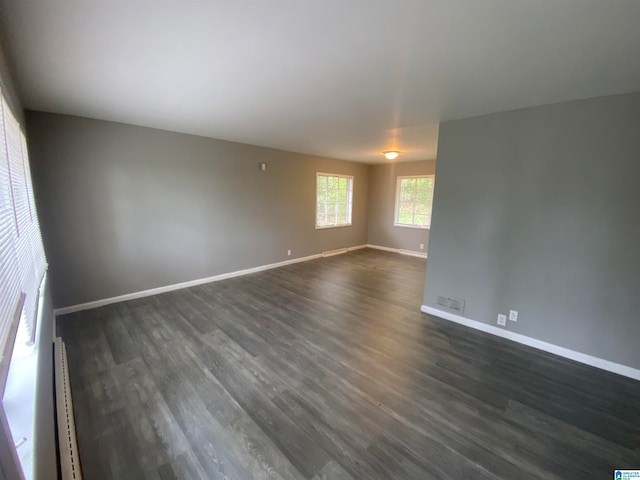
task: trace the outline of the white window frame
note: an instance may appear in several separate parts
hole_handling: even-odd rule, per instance
[[[435,175],[432,174],[430,175],[399,176],[398,175],[396,185],[395,203],[394,212],[394,226],[399,227],[421,229],[430,229],[431,223],[431,214],[430,216],[428,225],[417,225],[413,224],[399,223],[400,192],[402,180],[408,179],[427,178],[432,178],[435,188]],[[433,195],[432,198],[431,213],[432,215],[433,201]],[[413,214],[415,217],[415,212]]]
[[[314,221],[316,230],[322,229],[348,227],[352,225],[353,203],[353,199],[354,177],[350,175],[317,172],[316,175],[315,203],[316,203],[315,214],[315,219]],[[319,177],[326,177],[346,178],[348,182],[347,194],[347,223],[338,223],[330,225],[318,225],[318,195]],[[337,221],[338,212],[336,208],[336,223]]]

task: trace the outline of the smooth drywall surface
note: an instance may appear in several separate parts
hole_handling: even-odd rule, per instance
[[[24,114],[15,84],[13,80],[12,70],[7,56],[6,56],[4,48],[0,44],[0,87],[3,97],[20,123],[24,126]],[[3,36],[0,32],[0,41],[4,40]]]
[[[429,230],[394,226],[397,177],[402,176],[429,175],[435,174],[435,160],[423,161],[395,163],[372,166],[370,174],[369,203],[369,244],[399,249],[417,251],[423,253],[427,253],[429,238]],[[424,249],[420,250],[420,244],[424,244]]]
[[[34,185],[50,270],[54,306],[58,308],[197,279],[319,253],[328,250],[367,243],[367,230],[369,165],[316,157],[195,136],[63,115],[26,112]],[[354,175],[353,226],[315,230],[316,172]],[[266,173],[259,170],[260,161],[269,164]]]
[[[520,311],[517,323],[507,322],[508,330],[631,367],[640,368],[640,261],[638,209],[640,205],[640,92],[520,110],[444,123],[440,127],[438,166],[424,304],[439,309],[435,298],[440,295],[466,300],[464,317],[495,325],[497,315],[513,309]]]

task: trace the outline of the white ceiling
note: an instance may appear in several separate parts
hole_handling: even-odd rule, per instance
[[[498,111],[588,97],[640,90],[640,0],[285,0],[257,1],[47,0],[1,0],[3,25],[25,108],[111,120],[368,163],[385,161],[379,152],[396,147],[403,152],[399,160],[435,159],[438,122]]]

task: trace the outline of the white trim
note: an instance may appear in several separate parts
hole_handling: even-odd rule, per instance
[[[362,245],[357,245],[359,246],[341,248],[333,250],[322,252],[321,256],[324,257],[328,257],[338,255],[352,251],[365,248],[368,246],[365,244]]]
[[[365,245],[369,248],[401,254],[411,256],[422,258],[427,258],[427,253],[410,250],[393,248],[376,245],[370,244]]]
[[[308,256],[297,258],[251,268],[220,274],[204,278],[169,285],[132,293],[60,308],[54,310],[55,316],[96,308],[115,303],[136,299],[204,284],[223,280],[293,264],[321,258],[323,254],[316,254]],[[348,251],[366,248],[367,245],[357,245],[359,246],[347,247]]]
[[[345,253],[349,251],[347,248],[341,248],[339,249],[338,249],[322,252],[322,257],[328,257],[338,255]]]
[[[526,336],[501,328],[464,317],[424,305],[421,305],[421,311],[428,314],[498,336],[519,343],[569,359],[604,370],[637,380],[640,380],[640,369],[638,369],[613,362],[569,349],[553,344]]]
[[[394,223],[394,227],[404,228],[408,228],[424,230],[430,230],[430,225],[423,226],[404,224]]]
[[[323,226],[316,226],[315,229],[318,230],[322,230],[336,228],[350,227],[353,226],[352,223],[344,223],[346,224],[342,224]]]

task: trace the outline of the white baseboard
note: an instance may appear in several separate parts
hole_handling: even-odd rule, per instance
[[[424,305],[420,306],[422,312],[460,324],[529,346],[544,351],[566,358],[604,370],[637,380],[640,380],[640,369],[634,368],[575,351],[543,341],[532,338],[484,323],[454,314]]]
[[[367,244],[366,247],[379,250],[391,252],[406,255],[422,258],[427,258],[427,253],[409,250],[393,248],[376,245],[371,244]]]
[[[126,294],[70,306],[60,308],[53,310],[56,316],[100,307],[111,304],[145,297],[199,285],[223,280],[280,267],[321,258],[323,254],[316,254],[307,256],[241,270],[216,275],[204,278],[193,280]],[[351,251],[366,248],[366,244],[346,248],[347,251]]]

